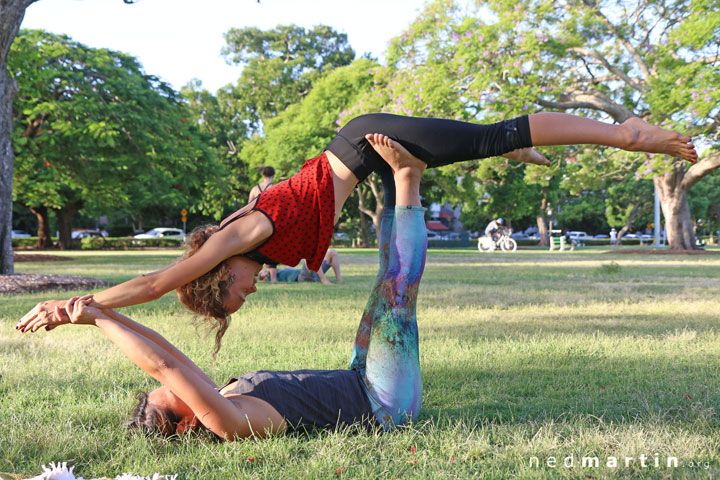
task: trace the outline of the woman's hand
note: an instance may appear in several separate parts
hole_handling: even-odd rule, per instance
[[[104,315],[101,309],[88,305],[92,302],[92,295],[88,295],[81,297],[74,297],[69,300],[65,308],[69,317],[71,323],[76,324],[85,324],[94,325],[97,318],[105,316]]]
[[[69,323],[69,317],[62,314],[67,301],[50,300],[39,303],[19,321],[15,328],[23,333],[30,332],[34,332],[43,327],[49,330],[61,325]]]

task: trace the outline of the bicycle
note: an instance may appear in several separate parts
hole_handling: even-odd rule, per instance
[[[504,252],[515,252],[517,248],[517,242],[511,237],[512,231],[509,227],[499,228],[497,232],[497,239],[493,242],[493,238],[486,236],[481,236],[478,240],[478,249],[482,252],[491,252],[498,249],[502,250]]]

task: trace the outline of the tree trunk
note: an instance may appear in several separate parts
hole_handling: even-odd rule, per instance
[[[622,238],[627,231],[631,228],[632,223],[638,212],[640,207],[641,203],[645,201],[645,197],[644,197],[635,205],[634,205],[624,225],[621,229],[617,234],[615,245],[622,245]]]
[[[17,90],[17,84],[7,73],[7,57],[11,45],[18,31],[24,16],[25,10],[34,0],[2,0],[0,4],[0,274],[14,274],[13,253],[11,236],[12,220],[13,151],[10,136],[13,129],[12,122],[12,105],[14,96]]]
[[[547,197],[545,194],[541,202],[540,210],[538,214],[536,219],[538,228],[538,235],[540,239],[540,246],[547,247],[549,246],[549,239],[548,222],[547,218],[545,214],[547,207]]]
[[[37,231],[38,241],[35,248],[41,249],[45,249],[52,246],[49,222],[49,216],[47,207],[43,206],[29,208],[36,215],[38,222],[38,229]]]
[[[13,174],[13,152],[10,137],[12,129],[12,101],[17,87],[15,81],[7,77],[5,58],[0,59],[0,274],[14,274],[14,268],[11,231],[12,227],[12,196]],[[0,29],[7,28],[3,25],[7,22],[4,18],[6,7],[0,6]],[[5,46],[0,45],[0,50]]]
[[[54,209],[58,221],[59,241],[60,249],[64,250],[68,250],[72,248],[72,217],[78,212],[81,207],[80,202],[68,203],[60,209]]]
[[[358,197],[358,207],[360,212],[370,217],[372,220],[378,235],[380,231],[380,225],[383,209],[383,192],[376,175],[372,175],[362,184],[360,184],[356,190]],[[368,203],[369,198],[366,198],[368,188],[375,200],[375,206],[374,210],[370,210]]]
[[[657,188],[664,218],[668,245],[671,250],[692,250],[697,248],[695,244],[694,226],[692,221],[684,178],[686,174],[684,166],[677,161],[674,165],[674,171],[668,176],[662,176],[654,178],[654,183]]]
[[[359,220],[360,225],[361,241],[361,247],[366,248],[370,247],[369,230],[367,222],[364,215],[360,215]]]
[[[665,220],[665,226],[668,244],[671,250],[692,250],[696,248],[694,237],[694,228],[690,212],[689,204],[686,193],[682,188],[674,187],[670,185],[663,185],[662,189],[658,184],[666,182],[655,180],[660,198],[661,206]]]

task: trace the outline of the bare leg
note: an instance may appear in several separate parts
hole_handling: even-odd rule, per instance
[[[336,283],[342,283],[343,281],[340,271],[340,265],[339,256],[336,250],[332,249],[329,249],[325,256],[325,262],[326,260],[333,270],[336,278]]]
[[[529,116],[530,129],[533,145],[538,146],[576,144],[593,144],[609,146],[631,151],[666,154],[693,162],[697,161],[697,155],[689,137],[684,136],[676,132],[650,125],[639,118],[632,118],[620,125],[613,125],[578,116],[561,113],[540,113]]]
[[[396,191],[396,204],[406,206],[421,206],[419,191],[419,187],[420,179],[427,165],[409,152],[399,143],[382,134],[369,134],[365,137],[379,155],[391,166],[394,176]]]

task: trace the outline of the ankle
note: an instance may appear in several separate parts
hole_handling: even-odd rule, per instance
[[[394,181],[397,189],[404,189],[415,190],[419,189],[419,186],[423,171],[424,170],[412,167],[405,167],[394,172]]]

